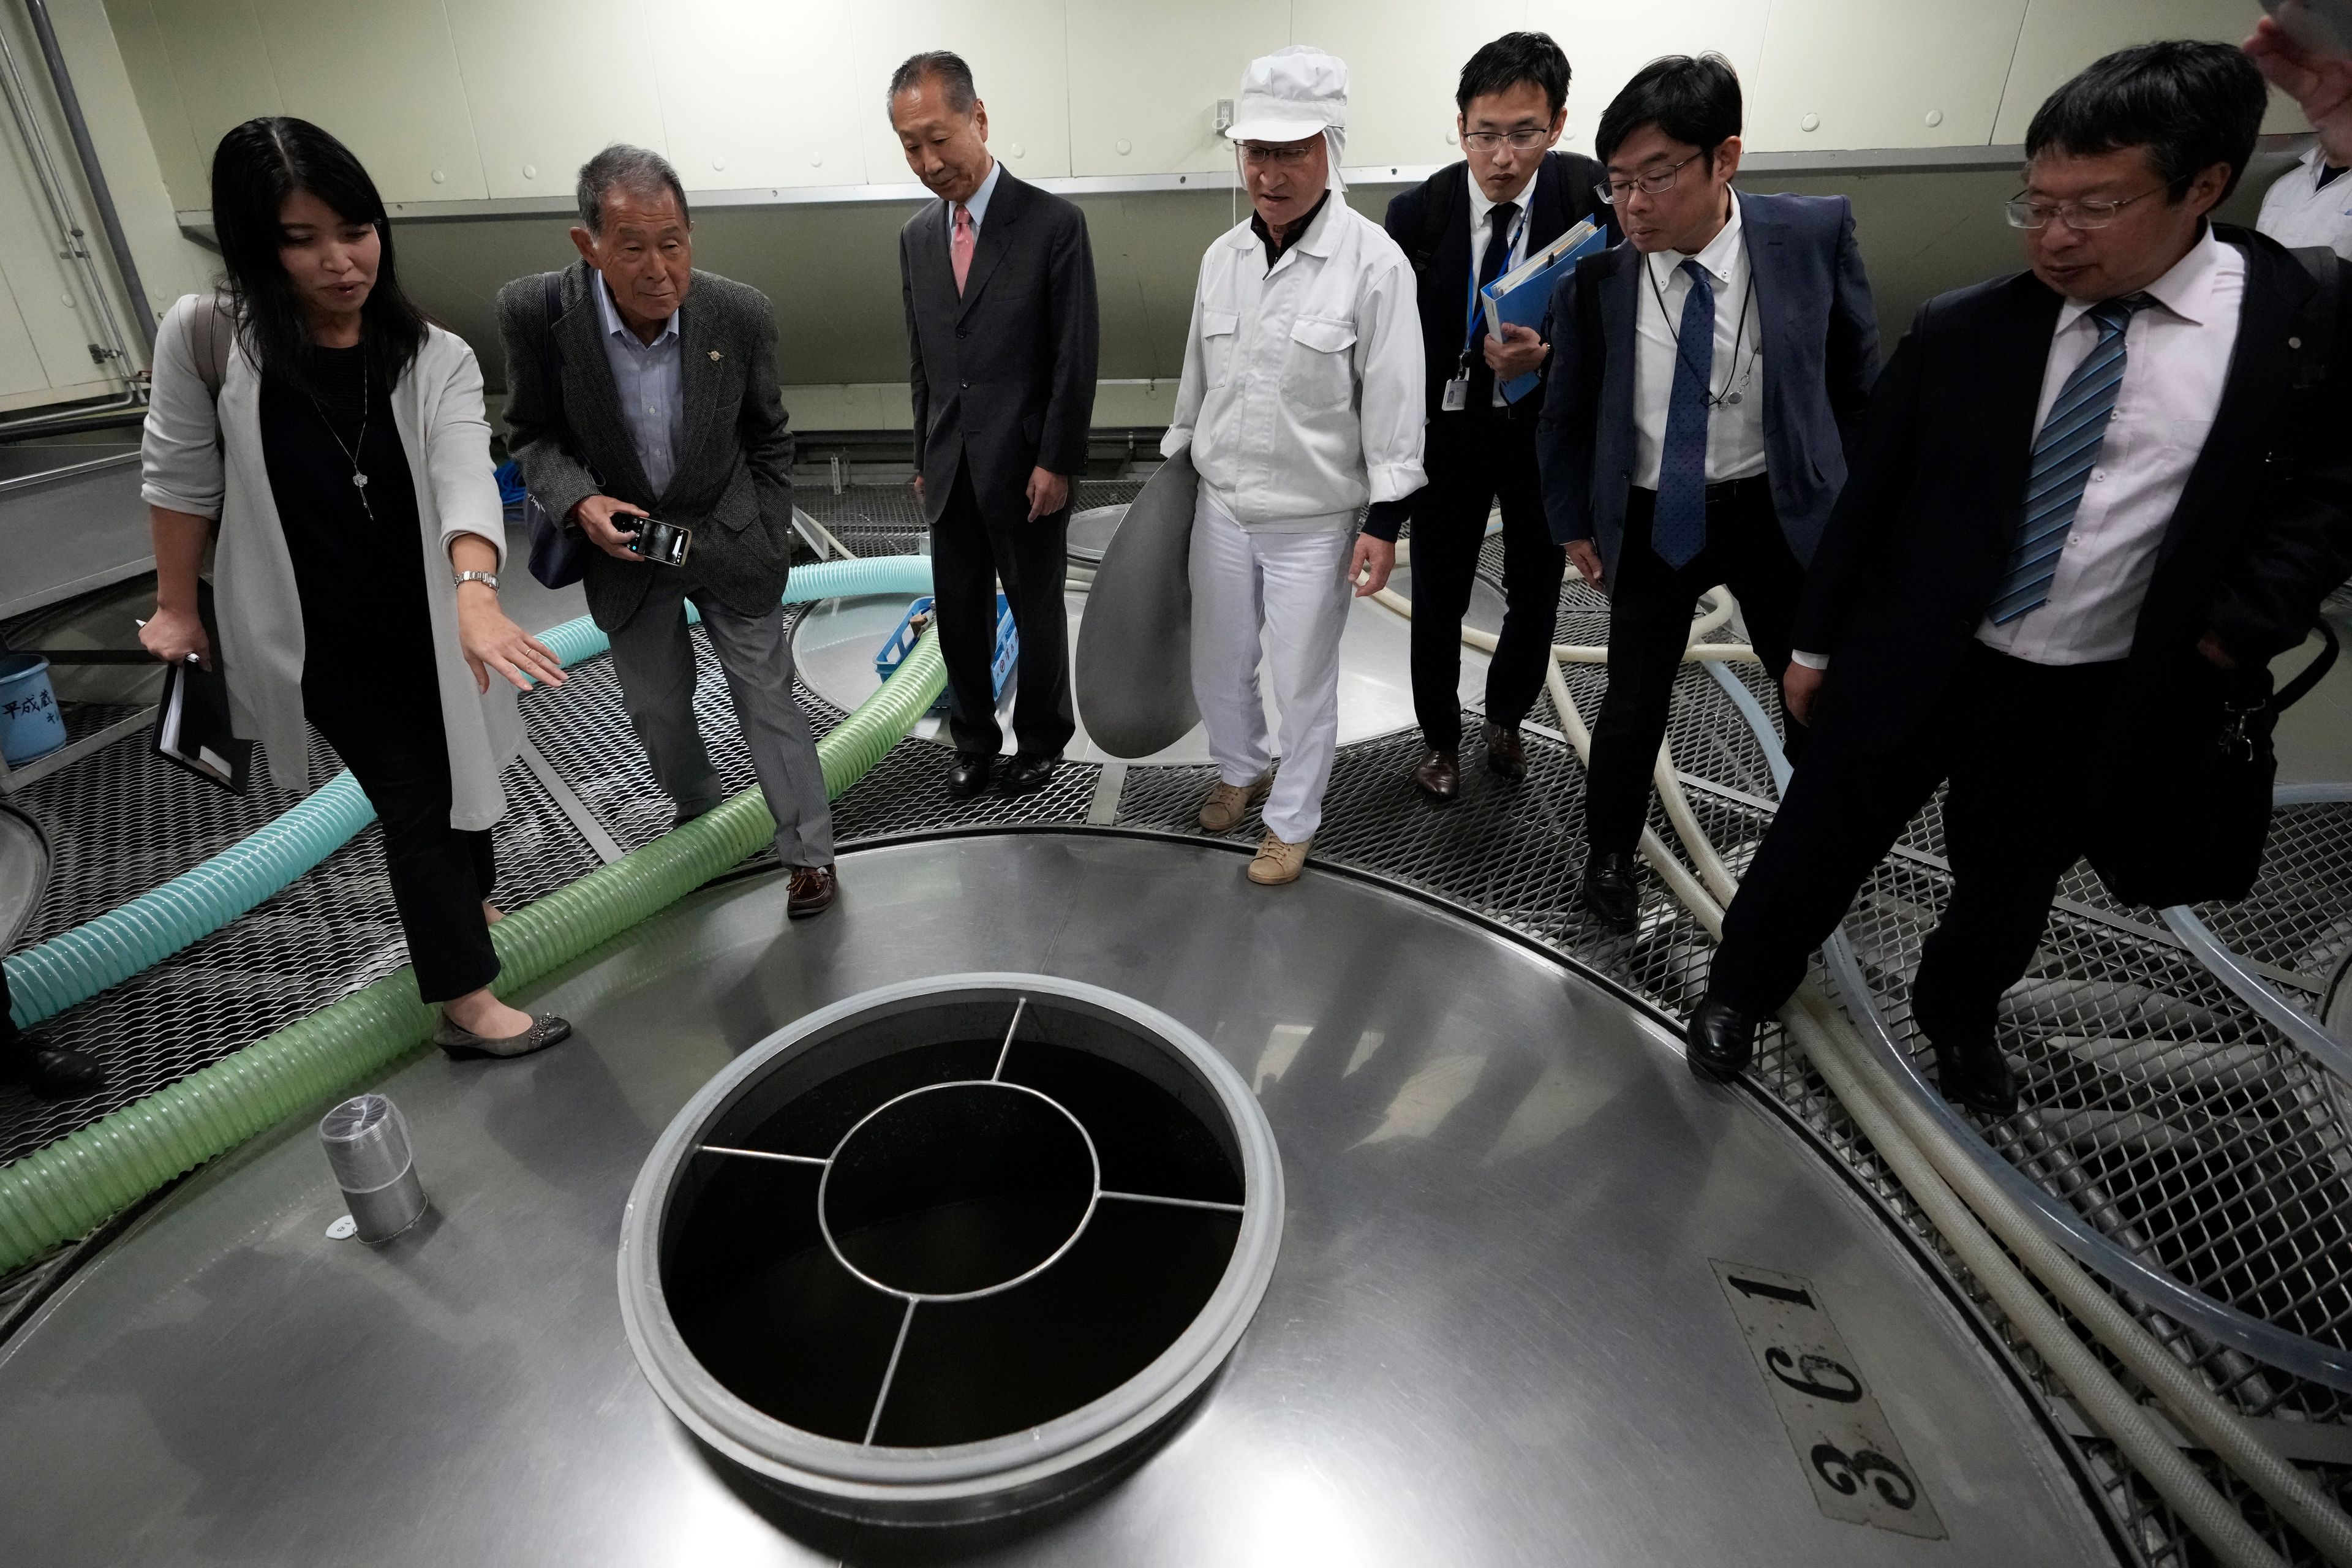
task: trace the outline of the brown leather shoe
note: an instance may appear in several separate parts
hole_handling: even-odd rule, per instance
[[[1483,725],[1483,736],[1488,770],[1507,780],[1517,781],[1524,778],[1527,771],[1526,755],[1522,738],[1517,726],[1506,728],[1489,721]]]
[[[837,894],[838,883],[835,866],[798,867],[793,868],[788,885],[787,918],[798,920],[820,914],[832,906]]]
[[[1414,783],[1432,802],[1438,804],[1449,804],[1458,797],[1460,781],[1457,757],[1454,752],[1429,749],[1413,773]]]

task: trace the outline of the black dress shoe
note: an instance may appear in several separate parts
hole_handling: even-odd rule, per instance
[[[959,752],[956,755],[948,774],[948,790],[951,796],[959,798],[973,798],[984,793],[989,787],[992,757],[983,754]]]
[[[1996,1042],[1982,1040],[1951,1047],[1937,1042],[1938,1088],[1945,1097],[1981,1114],[2004,1119],[2017,1111],[2018,1099],[2013,1073]]]
[[[1719,1082],[1730,1079],[1746,1068],[1752,1056],[1759,1019],[1710,994],[1705,997],[1685,1026],[1686,1062],[1694,1075],[1704,1080]]]
[[[1004,794],[1015,795],[1029,794],[1043,788],[1051,779],[1062,760],[1059,753],[1046,756],[1018,752],[1005,770],[1003,784]]]
[[[1491,722],[1484,723],[1483,733],[1487,766],[1491,772],[1507,780],[1517,781],[1524,778],[1527,767],[1523,740],[1517,726],[1506,728]]]
[[[1454,752],[1432,749],[1427,751],[1413,774],[1415,784],[1428,799],[1438,804],[1451,803],[1459,796],[1459,771],[1457,758]]]
[[[1635,878],[1634,858],[1630,853],[1590,853],[1580,891],[1581,905],[1602,923],[1620,933],[1633,930],[1638,916],[1639,892]]]
[[[51,1100],[79,1099],[104,1088],[108,1075],[99,1058],[79,1050],[38,1045],[25,1040],[14,1048],[0,1052],[0,1081],[19,1084],[37,1098]]]

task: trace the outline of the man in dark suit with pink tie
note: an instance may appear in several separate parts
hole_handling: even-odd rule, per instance
[[[1003,776],[1007,793],[1029,793],[1047,784],[1075,728],[1068,668],[1065,557],[1073,479],[1084,468],[1096,384],[1098,330],[1093,264],[1084,216],[1075,205],[1015,178],[989,154],[986,114],[966,62],[947,50],[911,56],[892,77],[889,114],[911,169],[936,195],[901,229],[899,255],[909,345],[916,482],[930,528],[936,602],[950,693],[950,794],[968,797],[986,791],[1001,742],[992,678],[996,583],[1001,577],[1020,638],[1014,716],[1016,754]]]

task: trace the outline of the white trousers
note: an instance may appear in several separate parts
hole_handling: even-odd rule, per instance
[[[1285,842],[1300,844],[1316,834],[1336,747],[1339,646],[1353,593],[1345,577],[1355,535],[1346,528],[1293,533],[1244,530],[1202,487],[1191,538],[1192,675],[1212,757],[1227,784],[1250,784],[1271,766],[1272,753],[1258,673],[1262,658],[1274,682],[1283,764],[1261,816],[1267,828]]]

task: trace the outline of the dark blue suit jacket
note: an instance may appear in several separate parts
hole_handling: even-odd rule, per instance
[[[1782,530],[1798,562],[1809,563],[1842,485],[1879,360],[1875,314],[1846,197],[1737,194],[1753,281],[1762,357],[1763,424],[1771,494]],[[1635,324],[1643,258],[1631,245],[1622,244],[1582,262],[1556,287],[1546,332],[1553,344],[1537,443],[1550,531],[1559,542],[1596,540],[1609,584],[1615,580],[1633,467]]]

